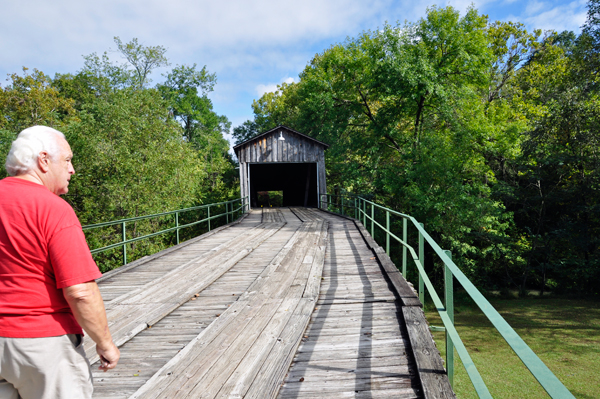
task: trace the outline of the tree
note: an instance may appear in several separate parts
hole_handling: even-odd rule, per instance
[[[527,239],[526,266],[521,276],[520,287],[524,291],[531,282],[545,289],[547,284],[555,290],[597,294],[598,290],[593,282],[600,277],[600,264],[598,258],[600,220],[598,211],[600,207],[599,176],[600,158],[597,151],[600,135],[597,122],[600,117],[600,97],[597,89],[598,75],[593,65],[595,51],[590,34],[594,29],[593,8],[594,2],[590,2],[590,9],[583,33],[575,39],[571,32],[552,33],[547,36],[516,80],[522,108],[525,112],[530,127],[524,136],[521,154],[516,160],[517,177],[513,182],[512,195],[504,199],[508,206],[515,211],[515,221]]]
[[[216,81],[216,75],[208,73],[205,65],[200,71],[196,71],[196,64],[190,67],[184,65],[175,67],[171,72],[166,75],[167,79],[163,84],[157,86],[165,99],[169,102],[172,114],[183,126],[186,139],[200,146],[201,136],[213,133],[220,135],[229,131],[230,124],[226,117],[217,115],[213,110],[212,103],[207,94],[212,91]]]
[[[235,141],[234,145],[240,144],[256,136],[262,132],[259,130],[258,125],[255,121],[251,120],[246,120],[242,125],[234,127],[232,135]]]
[[[494,100],[509,96],[510,91],[506,89],[507,84],[514,78],[517,72],[535,53],[539,48],[540,44],[538,40],[541,34],[541,30],[535,30],[533,34],[529,34],[522,23],[504,22],[496,21],[489,26],[488,31],[488,36],[493,54],[495,59],[490,68],[490,84],[488,88],[487,100],[490,104]]]
[[[416,23],[394,26],[387,25],[375,32],[365,32],[358,37],[332,47],[314,57],[301,74],[299,83],[274,93],[265,94],[255,105],[255,123],[260,126],[287,121],[292,127],[332,145],[326,153],[329,186],[363,194],[369,193],[380,202],[413,215],[423,221],[444,246],[457,253],[457,260],[468,274],[479,281],[490,282],[497,273],[495,269],[503,263],[517,262],[518,254],[510,253],[507,246],[511,217],[501,202],[491,196],[495,177],[484,156],[495,140],[488,129],[492,123],[509,115],[502,107],[495,107],[490,114],[485,97],[490,86],[491,69],[496,60],[489,41],[489,28],[485,17],[470,8],[462,18],[454,8],[434,8],[428,10],[427,16]]]
[[[229,132],[231,124],[227,118],[214,112],[212,102],[208,97],[208,93],[212,91],[216,81],[216,74],[210,74],[205,66],[198,72],[195,64],[191,66],[177,66],[167,74],[165,83],[157,86],[160,92],[169,105],[170,113],[183,127],[183,138],[194,146],[205,163],[211,184],[206,188],[218,198],[229,190],[224,187],[222,177],[234,169],[232,161],[228,154],[229,144],[222,135]]]
[[[4,88],[0,88],[0,159],[5,160],[11,145],[21,130],[34,125],[47,125],[60,130],[69,123],[77,120],[77,113],[73,106],[75,101],[62,97],[57,89],[52,87],[50,78],[42,72],[35,69],[30,74],[27,68],[23,68],[23,76],[16,74],[10,75],[10,84]],[[0,166],[0,178],[5,177],[6,173],[3,161]]]
[[[80,114],[80,121],[67,125],[64,131],[75,155],[74,162],[76,173],[72,179],[69,194],[65,197],[73,206],[83,224],[94,223],[162,212],[187,207],[199,202],[207,195],[202,191],[205,184],[209,184],[207,167],[193,147],[182,138],[181,127],[169,117],[167,105],[155,89],[140,90],[129,88],[124,89],[85,105]],[[155,252],[165,246],[170,237],[166,236],[153,241],[143,241],[132,246],[129,250],[132,259]],[[130,225],[129,230],[132,237],[159,230],[160,223],[172,221],[137,222]],[[88,233],[88,239],[92,248],[107,244],[106,229]],[[105,271],[118,262],[119,253],[102,255],[96,259]]]
[[[216,82],[216,76],[205,69],[198,71],[193,67],[176,67],[161,88],[149,88],[148,74],[156,67],[166,64],[163,46],[147,47],[139,45],[136,39],[126,45],[116,38],[119,48],[131,64],[112,63],[107,54],[86,56],[84,68],[75,74],[57,74],[53,80],[36,69],[31,75],[25,69],[25,76],[13,75],[11,85],[0,89],[0,154],[4,159],[10,145],[20,130],[35,124],[50,125],[64,132],[75,154],[73,161],[76,171],[65,199],[72,204],[83,224],[146,215],[229,198],[236,194],[233,161],[227,153],[228,144],[221,134],[229,129],[227,117],[216,115],[207,96]],[[150,221],[137,221],[128,227],[128,238],[172,227],[173,217]],[[128,251],[133,258],[149,254],[165,247],[173,237],[167,235],[130,245]],[[90,247],[99,247],[112,242],[118,231],[109,228],[88,233]],[[108,252],[96,258],[103,271],[119,265],[119,254]],[[184,119],[190,123],[182,127]]]
[[[580,47],[585,47],[587,51],[584,51],[585,56],[585,60],[589,67],[597,71],[600,66],[600,0],[589,0],[588,5],[587,20],[583,27],[583,31],[580,37]]]
[[[134,68],[135,72],[134,84],[138,89],[145,88],[150,81],[148,75],[156,68],[169,65],[167,58],[165,57],[166,49],[162,46],[145,46],[138,43],[138,38],[133,38],[129,43],[123,43],[117,35],[114,40],[117,45],[117,49],[127,60]]]

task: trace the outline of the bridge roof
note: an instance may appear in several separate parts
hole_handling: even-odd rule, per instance
[[[233,147],[236,154],[238,149],[256,141],[260,140],[266,136],[275,134],[282,130],[282,129],[297,135],[307,140],[315,143],[321,146],[325,149],[329,148],[329,145],[321,141],[315,139],[307,135],[292,129],[283,125],[280,125],[270,130],[252,138]]]

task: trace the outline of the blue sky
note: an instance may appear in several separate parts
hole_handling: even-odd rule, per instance
[[[294,80],[314,55],[350,36],[354,37],[364,30],[375,30],[386,22],[416,21],[425,15],[428,5],[453,6],[463,13],[471,3],[491,20],[524,22],[528,29],[571,30],[578,32],[586,17],[586,0],[466,0],[421,2],[412,0],[306,0],[293,2],[282,0],[224,0],[220,1],[190,0],[131,0],[127,1],[103,0],[92,2],[77,0],[30,0],[24,1],[0,0],[1,19],[0,34],[0,85],[6,85],[4,78],[9,73],[20,73],[23,66],[39,69],[52,76],[56,73],[76,72],[83,67],[83,55],[115,49],[113,37],[118,35],[125,43],[135,37],[144,45],[165,45],[171,65],[196,63],[217,74],[218,83],[210,96],[218,113],[227,116],[235,126],[252,117],[251,102],[267,91],[272,91],[281,82]],[[160,68],[153,74],[152,78],[156,83],[169,68]],[[121,61],[116,53],[109,53],[116,60]]]

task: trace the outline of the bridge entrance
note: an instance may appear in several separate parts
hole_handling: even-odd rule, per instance
[[[264,204],[261,193],[279,191],[283,193],[282,205],[286,207],[291,206],[318,207],[318,184],[317,163],[262,163],[260,164],[248,164],[249,171],[248,175],[250,191],[250,203],[253,208],[259,207]]]
[[[284,126],[279,126],[233,147],[239,162],[240,184],[241,197],[249,197],[249,203],[252,208],[263,206],[285,206],[316,207],[320,205],[319,194],[326,193],[325,152],[329,145],[306,135]],[[271,200],[276,197],[275,201]]]

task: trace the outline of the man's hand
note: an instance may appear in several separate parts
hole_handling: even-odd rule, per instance
[[[106,349],[102,348],[98,345],[96,346],[96,350],[100,358],[100,366],[97,368],[106,372],[106,371],[115,367],[120,357],[120,351],[116,346],[111,340],[111,345]]]
[[[96,350],[100,357],[101,365],[99,369],[106,371],[115,367],[120,357],[120,351],[113,342],[109,330],[103,301],[97,285],[95,281],[79,284],[69,287],[63,288],[63,293],[78,323],[89,336],[96,344]]]

